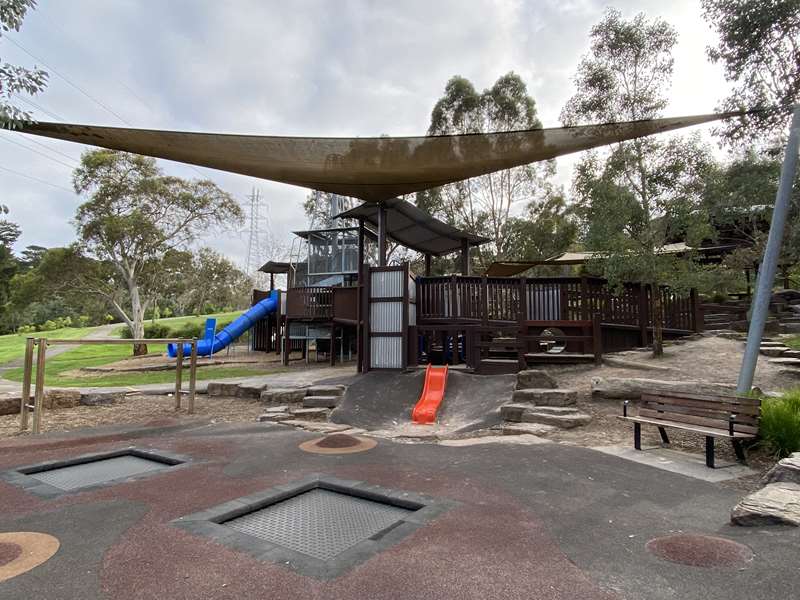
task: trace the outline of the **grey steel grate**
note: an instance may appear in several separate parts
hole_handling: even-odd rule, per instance
[[[132,455],[123,455],[89,462],[51,469],[28,474],[28,476],[65,491],[86,487],[114,480],[169,468],[169,464]]]
[[[230,528],[321,560],[327,560],[396,523],[413,511],[398,507],[324,489],[317,488],[223,523]]]

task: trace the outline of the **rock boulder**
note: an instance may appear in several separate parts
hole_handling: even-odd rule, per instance
[[[517,375],[517,382],[516,389],[545,388],[557,388],[558,386],[554,378],[544,371],[536,369],[522,370]]]
[[[731,514],[731,522],[736,525],[745,526],[785,525],[800,526],[800,485],[793,483],[779,482],[770,484],[744,498],[733,510]]]
[[[789,457],[781,460],[771,469],[765,474],[762,483],[767,484],[782,482],[794,483],[800,485],[800,452],[796,452]]]
[[[706,383],[695,381],[670,381],[641,378],[613,378],[593,377],[591,382],[592,388],[592,397],[596,399],[629,399],[638,400],[643,392],[662,392],[712,394],[732,394],[736,391],[734,385],[711,383]]]

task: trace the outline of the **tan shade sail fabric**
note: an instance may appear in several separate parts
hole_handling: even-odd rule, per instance
[[[735,116],[743,113],[723,113],[607,124],[480,134],[414,137],[335,138],[285,137],[165,131],[42,122],[26,125],[21,132],[162,158],[358,198],[370,202],[376,202],[480,175],[600,146]]]

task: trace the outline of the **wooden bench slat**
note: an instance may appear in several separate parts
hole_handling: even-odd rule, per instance
[[[728,395],[721,394],[717,396],[713,395],[686,393],[645,392],[641,394],[641,399],[650,398],[663,398],[671,401],[681,399],[718,402],[723,402],[740,405],[760,407],[761,402],[759,398],[753,398],[744,396]]]
[[[728,431],[715,428],[707,427],[694,426],[687,424],[675,423],[657,419],[652,419],[640,417],[630,417],[618,416],[618,418],[623,420],[658,426],[668,427],[701,433],[704,435],[714,437],[729,438],[731,437]],[[734,431],[734,439],[753,439],[756,435]]]
[[[661,413],[655,410],[642,408],[639,412],[639,417],[659,420],[666,423],[671,422],[694,425],[716,429],[721,429],[728,430],[728,425],[727,420],[714,419],[678,413]],[[734,431],[750,434],[756,434],[759,428],[745,425],[735,424]]]
[[[642,405],[643,408],[670,413],[677,413],[691,415],[719,420],[727,422],[731,414],[736,414],[735,422],[753,426],[757,426],[759,421],[758,417],[727,410],[713,410],[700,408],[670,405],[663,403],[647,402]]]
[[[680,406],[703,408],[714,410],[730,412],[738,414],[746,414],[756,416],[760,415],[760,406],[737,404],[725,401],[714,401],[666,397],[647,395],[642,394],[642,403],[655,403]]]

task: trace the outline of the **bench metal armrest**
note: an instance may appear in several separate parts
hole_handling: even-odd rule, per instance
[[[732,413],[731,413],[729,417],[729,433],[731,437],[734,437],[734,423],[737,415]]]

